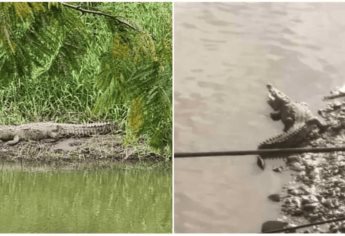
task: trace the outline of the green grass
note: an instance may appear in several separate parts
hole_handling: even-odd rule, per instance
[[[82,7],[104,11],[110,14],[121,17],[140,26],[144,33],[132,32],[122,28],[107,18],[90,14],[85,14],[60,6],[60,10],[48,7],[44,12],[32,9],[32,17],[25,18],[30,10],[26,4],[4,3],[7,10],[14,6],[21,10],[22,16],[15,18],[16,14],[9,14],[8,24],[12,23],[12,38],[0,37],[0,103],[0,124],[15,124],[42,121],[71,122],[75,123],[99,121],[112,121],[120,124],[127,134],[126,142],[136,143],[139,137],[155,150],[166,156],[171,156],[172,114],[172,3],[81,3]],[[31,23],[36,34],[30,34],[30,44],[25,45],[21,37],[25,37]],[[123,53],[122,49],[128,47],[129,54]],[[49,25],[56,18],[58,23]],[[39,17],[47,17],[42,23]],[[118,44],[114,44],[114,39],[119,39]],[[40,40],[39,48],[34,45]],[[63,30],[60,24],[69,28]],[[80,53],[79,58],[75,57],[76,52]],[[6,46],[9,41],[12,48]],[[39,2],[36,6],[42,7]],[[17,49],[12,45],[18,45]]]

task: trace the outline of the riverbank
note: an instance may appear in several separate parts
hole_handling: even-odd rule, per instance
[[[11,146],[4,142],[0,144],[0,160],[3,162],[8,162],[32,165],[38,164],[41,165],[48,165],[56,167],[72,168],[80,166],[100,166],[98,167],[113,165],[133,164],[138,162],[151,164],[168,161],[165,157],[161,156],[149,151],[148,147],[143,143],[132,145],[124,145],[124,136],[121,134],[108,134],[106,135],[100,135],[84,138],[71,138],[56,140],[28,141],[23,141],[15,145]]]
[[[288,222],[290,227],[304,224],[329,220],[337,218],[345,217],[345,152],[335,152],[333,153],[308,153],[297,155],[289,156],[286,160],[287,167],[284,171],[291,171],[293,176],[292,181],[285,186],[281,195],[281,216],[278,221]],[[344,127],[345,115],[345,102],[340,99],[327,104],[326,108],[319,111],[319,113],[327,123],[332,125],[324,134],[308,143],[309,147],[335,147],[344,146],[345,140],[345,131]],[[339,221],[334,223],[320,225],[307,228],[299,229],[298,232],[319,233],[345,233],[345,221]]]

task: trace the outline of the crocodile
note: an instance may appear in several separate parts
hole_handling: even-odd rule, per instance
[[[323,123],[318,117],[314,116],[306,103],[293,101],[289,97],[279,90],[275,88],[270,84],[268,84],[267,88],[269,92],[267,102],[275,112],[271,113],[271,118],[276,121],[281,120],[284,125],[284,132],[277,136],[269,138],[258,146],[258,149],[287,148],[293,148],[303,146],[308,139],[310,139],[312,133],[318,128],[320,133],[324,132],[329,126]],[[264,170],[265,166],[264,158],[270,158],[273,156],[266,155],[264,156],[258,156],[257,165]]]
[[[100,123],[78,124],[57,123],[49,122],[40,122],[36,123],[30,123],[19,125],[0,125],[0,140],[4,142],[9,145],[14,145],[22,141],[27,141],[31,140],[38,141],[42,140],[47,139],[57,140],[62,138],[77,137],[87,137],[98,134],[105,134],[109,133],[115,129],[115,125],[111,123]]]

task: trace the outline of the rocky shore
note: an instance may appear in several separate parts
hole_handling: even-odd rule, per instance
[[[273,201],[278,201],[281,205],[281,216],[277,221],[287,222],[289,227],[310,223],[324,221],[338,218],[345,217],[345,152],[335,152],[331,153],[308,153],[290,156],[286,158],[286,166],[279,169],[285,171],[290,171],[293,176],[292,181],[288,185],[284,187],[282,192],[268,197]],[[311,140],[307,145],[310,147],[336,147],[345,146],[345,98],[339,98],[338,100],[328,103],[327,107],[319,111],[320,116],[329,124],[331,124],[330,128],[324,133]],[[345,233],[345,220],[327,224],[299,229],[297,232],[304,233]]]

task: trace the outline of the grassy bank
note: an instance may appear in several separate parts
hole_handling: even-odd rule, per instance
[[[57,3],[1,3],[1,14],[0,21],[4,25],[0,39],[0,120],[0,124],[15,124],[40,121],[50,121],[79,123],[105,120],[118,123],[126,133],[124,143],[136,144],[140,138],[154,151],[166,157],[171,156],[172,86],[172,52],[171,3],[79,3],[82,9],[107,13],[136,28],[132,29],[124,24],[110,18],[93,14],[84,13]]]

